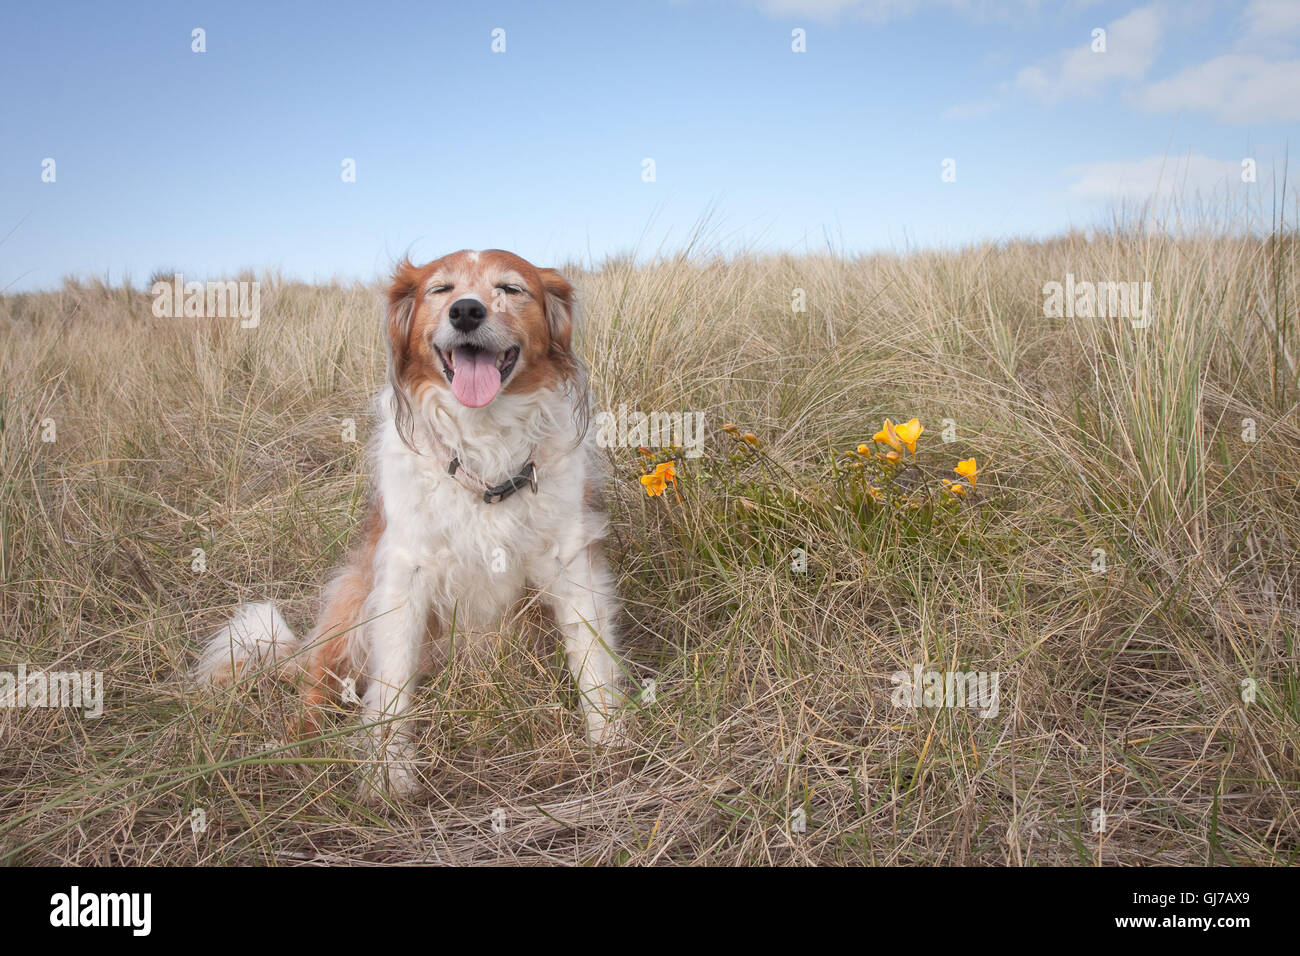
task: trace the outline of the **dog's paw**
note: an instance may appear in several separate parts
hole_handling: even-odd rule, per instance
[[[426,787],[419,771],[419,765],[407,750],[390,750],[368,770],[361,784],[361,795],[363,800],[372,805],[381,805],[393,799],[410,800],[420,795]]]
[[[586,713],[587,741],[592,747],[601,750],[612,750],[625,748],[631,745],[631,739],[628,730],[626,718],[617,710],[609,714],[593,708]]]

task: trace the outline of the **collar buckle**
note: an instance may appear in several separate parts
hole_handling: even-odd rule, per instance
[[[519,473],[498,485],[487,488],[484,492],[483,497],[484,502],[490,504],[498,503],[504,500],[526,485],[536,494],[538,489],[537,472],[534,462],[530,461],[523,466]]]

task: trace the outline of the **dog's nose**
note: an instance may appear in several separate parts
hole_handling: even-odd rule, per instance
[[[478,299],[464,298],[453,303],[450,308],[448,316],[453,328],[463,332],[470,332],[477,328],[486,317],[486,309]]]

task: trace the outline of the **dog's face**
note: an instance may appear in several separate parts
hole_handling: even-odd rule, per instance
[[[420,267],[405,261],[398,266],[389,293],[386,327],[389,349],[389,374],[400,404],[419,399],[427,388],[444,389],[452,400],[468,408],[484,408],[503,394],[522,394],[553,387],[576,375],[577,361],[571,348],[573,291],[568,282],[552,269],[539,269],[520,257],[501,250],[458,251]]]

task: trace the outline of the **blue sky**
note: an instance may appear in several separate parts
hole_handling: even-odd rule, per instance
[[[1116,201],[1150,196],[1164,163],[1164,187],[1265,203],[1300,113],[1300,0],[1036,3],[1024,0],[697,0],[585,3],[75,3],[6,5],[0,38],[0,291],[51,288],[66,276],[146,279],[160,267],[200,280],[271,267],[301,279],[373,278],[406,251],[423,260],[460,247],[506,247],[544,265],[679,244],[708,209],[723,247],[769,251],[837,248],[852,252],[1052,234],[1101,221]],[[1240,184],[1242,158],[1257,160],[1259,183]],[[206,53],[192,52],[193,29],[205,30]],[[1095,28],[1105,29],[1106,52],[1091,51]],[[806,53],[792,52],[794,29],[805,30]],[[356,182],[342,181],[343,160],[355,160]],[[943,160],[955,160],[956,181],[942,181]],[[496,28],[505,30],[505,53],[491,50]],[[655,160],[655,182],[642,181],[646,158]],[[42,182],[44,160],[53,158],[55,181]]]

